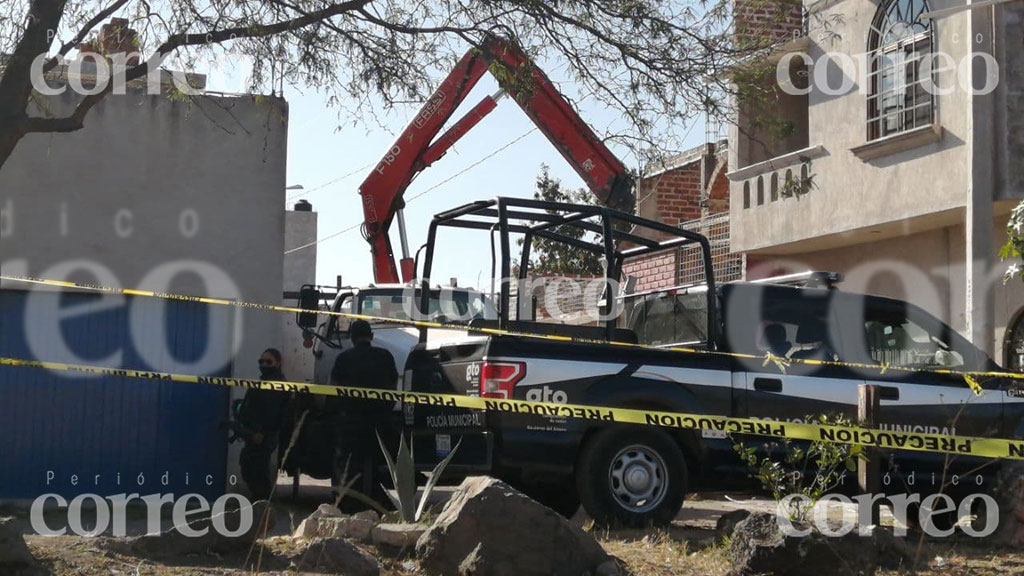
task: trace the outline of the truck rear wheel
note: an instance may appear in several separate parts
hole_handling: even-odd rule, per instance
[[[687,489],[687,468],[681,448],[666,434],[660,431],[630,428],[618,428],[601,431],[586,444],[579,458],[576,477],[579,496],[585,510],[598,524],[631,527],[669,524],[680,511]]]

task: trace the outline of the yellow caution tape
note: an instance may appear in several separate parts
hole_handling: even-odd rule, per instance
[[[609,423],[637,424],[680,429],[707,430],[727,433],[830,442],[885,449],[933,452],[991,458],[1024,460],[1024,440],[1014,440],[881,430],[852,426],[826,425],[769,420],[586,405],[506,399],[497,399],[451,394],[413,392],[278,381],[267,381],[215,376],[200,376],[8,358],[0,357],[0,366],[36,368],[65,372],[234,387],[314,395],[491,411],[505,413],[584,419]]]
[[[0,275],[0,280],[68,288],[82,289],[114,294],[229,306],[249,309],[296,313],[313,313],[359,320],[422,328],[460,330],[499,336],[510,336],[553,341],[597,344],[639,349],[665,351],[687,354],[717,356],[751,360],[762,360],[764,366],[773,365],[783,374],[791,364],[842,367],[861,370],[876,371],[881,375],[891,371],[961,376],[977,396],[984,392],[978,379],[991,378],[1003,378],[1015,380],[1024,380],[1024,373],[1017,373],[997,371],[960,371],[948,369],[934,369],[901,367],[888,364],[872,364],[840,361],[786,358],[767,352],[763,355],[718,351],[676,346],[663,347],[623,342],[545,334],[538,334],[483,327],[471,327],[465,324],[393,318],[325,310],[309,310],[301,308],[208,297],[184,295],[137,289],[111,287],[94,284],[12,275]]]
[[[971,389],[975,394],[979,396],[983,394],[983,390],[981,385],[972,375],[968,374],[964,374],[964,378],[966,382]]]

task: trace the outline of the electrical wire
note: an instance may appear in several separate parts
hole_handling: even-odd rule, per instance
[[[415,195],[406,200],[406,204],[410,203],[415,200],[451,181],[479,165],[520,141],[537,130],[537,128],[533,128],[518,137],[484,157],[471,164],[461,171]]]
[[[417,199],[455,179],[490,159],[528,136],[537,130],[536,126],[506,144],[471,164],[462,170],[406,200],[407,205]],[[288,255],[313,246],[340,236],[351,231],[361,227],[364,223],[360,222],[328,236],[298,247],[285,251],[284,254]],[[311,192],[344,178],[346,176],[342,176],[335,180],[319,187],[312,189],[307,192]],[[348,174],[350,175],[360,171],[358,170]]]
[[[345,174],[319,186],[301,192],[287,199],[288,202],[291,202],[302,197],[319,190],[364,171],[374,165],[376,163],[371,163]]]
[[[313,246],[342,235],[361,226],[363,223],[359,223],[325,237],[301,246],[285,251],[283,255],[288,255]]]

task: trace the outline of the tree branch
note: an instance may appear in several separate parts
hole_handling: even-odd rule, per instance
[[[271,24],[260,24],[244,27],[236,27],[199,33],[180,33],[171,36],[156,49],[157,61],[162,61],[162,57],[181,47],[188,46],[217,44],[241,38],[260,38],[302,28],[344,13],[360,9],[372,0],[349,0],[351,1],[331,5],[319,10],[308,13],[296,18]],[[55,118],[24,117],[22,123],[24,133],[55,132],[71,132],[81,129],[84,125],[84,120],[89,111],[114,89],[114,83],[108,82],[102,91],[86,96],[78,104],[71,116]],[[127,82],[144,76],[149,73],[150,60],[136,65],[125,70],[124,81]]]
[[[46,53],[50,38],[50,34],[58,28],[65,8],[65,0],[35,0],[30,7],[27,24],[20,40],[0,73],[0,120],[16,123],[26,115],[26,107],[32,91],[31,74],[32,64],[38,55]]]
[[[62,45],[58,53],[59,56],[64,56],[73,48],[83,41],[88,34],[97,26],[126,4],[130,0],[117,0],[103,10],[99,12],[81,28],[74,38]],[[56,56],[47,60],[43,67],[43,74],[53,69],[58,64],[58,57]]]

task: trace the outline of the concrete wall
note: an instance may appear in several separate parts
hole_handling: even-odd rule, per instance
[[[865,161],[857,157],[851,149],[867,143],[866,115],[867,109],[865,81],[851,71],[844,72],[835,64],[822,65],[820,58],[828,51],[852,55],[864,54],[868,48],[867,36],[878,5],[870,0],[843,0],[820,9],[812,19],[808,54],[816,62],[810,73],[827,76],[831,87],[838,88],[845,77],[853,82],[854,89],[842,96],[831,96],[813,87],[809,97],[809,146],[822,145],[824,156],[811,160],[809,172],[815,185],[797,201],[793,199],[742,209],[743,181],[731,182],[734,251],[757,250],[907,219],[966,206],[969,186],[968,143],[971,135],[969,94],[959,88],[937,99],[937,117],[942,129],[942,140]],[[949,53],[958,63],[970,50],[966,16],[958,15],[942,19],[932,37],[937,49]],[[938,73],[939,86],[957,85],[956,70]],[[829,21],[838,37],[822,32],[820,22]],[[951,5],[951,0],[933,2],[933,10]]]
[[[301,331],[295,324],[295,314],[282,314],[280,316],[282,322],[281,347],[285,372],[290,380],[302,382],[313,382],[314,374],[314,360],[311,350],[303,346],[303,336]],[[304,284],[315,284],[317,247],[316,244],[284,256],[283,289],[285,293],[299,291]],[[317,212],[290,210],[285,212],[285,252],[312,243],[317,239]],[[283,303],[287,306],[296,306],[296,299],[285,299]]]
[[[997,150],[1002,151],[1000,189],[997,197],[1006,198],[1024,198],[1024,172],[1020,168],[1024,162],[1024,36],[1024,6],[1019,3],[1011,3],[998,7],[1000,18],[998,26],[1002,33],[997,38],[1001,73],[997,104],[997,116],[995,120],[997,126],[1005,126],[1005,130],[998,132]]]
[[[919,233],[829,250],[782,256],[749,257],[748,262],[748,278],[755,279],[773,275],[811,270],[840,271],[846,278],[839,288],[845,291],[875,294],[909,301],[925,309],[966,336],[966,276],[965,268],[966,238],[964,225],[956,225]],[[977,292],[992,299],[993,327],[991,346],[993,358],[998,362],[1004,362],[1006,332],[1024,311],[1024,282],[1017,280],[1007,283],[1001,280],[1006,263],[995,260],[987,277],[987,286]],[[1006,216],[1002,215],[993,220],[992,241],[996,247],[1004,244]]]
[[[132,91],[125,95],[110,95],[89,114],[84,130],[67,134],[38,134],[25,137],[0,171],[0,237],[0,262],[4,273],[47,277],[272,303],[281,300],[284,235],[284,197],[286,161],[287,107],[282,99],[204,96],[184,101]],[[276,313],[238,309],[232,374],[245,377],[258,377],[257,358],[261,350],[278,340],[282,324]],[[67,94],[49,99],[45,105],[57,112],[72,108],[75,96]],[[132,334],[133,338],[150,339],[159,346],[158,334]]]
[[[962,264],[963,250],[956,245],[962,245],[963,226],[946,228],[874,242],[823,251],[757,259],[750,257],[748,261],[748,279],[755,279],[785,273],[793,273],[808,270],[823,270],[843,272],[845,281],[839,286],[846,291],[881,295],[914,302],[959,330],[963,330],[963,319],[953,312],[951,282],[951,266],[956,267],[958,262],[961,272],[952,281],[963,283]]]

